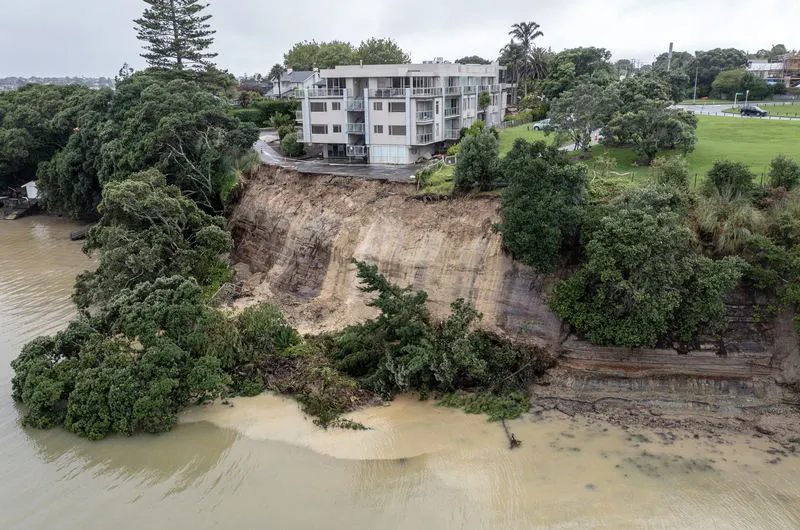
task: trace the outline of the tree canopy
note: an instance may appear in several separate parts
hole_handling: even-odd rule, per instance
[[[141,18],[135,20],[138,38],[143,44],[145,50],[142,56],[151,68],[181,71],[185,69],[196,70],[203,70],[214,66],[212,61],[218,54],[207,51],[213,45],[213,36],[215,32],[208,23],[212,15],[203,13],[208,5],[196,0],[143,0],[149,7],[145,9]]]
[[[314,40],[296,43],[284,56],[284,65],[295,70],[310,70],[314,68],[333,68],[338,65],[365,64],[400,64],[410,62],[410,57],[393,40],[374,37],[361,42],[358,47],[343,41],[318,42]]]

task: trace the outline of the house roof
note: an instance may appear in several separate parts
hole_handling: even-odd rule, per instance
[[[281,79],[281,82],[300,83],[305,81],[314,75],[315,71],[292,71],[284,74]]]

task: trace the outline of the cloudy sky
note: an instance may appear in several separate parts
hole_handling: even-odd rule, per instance
[[[616,59],[629,57],[649,62],[673,40],[677,49],[690,51],[720,47],[735,47],[753,52],[780,42],[791,48],[800,48],[800,2],[788,0],[762,0],[756,3],[742,0],[566,0],[545,2],[538,0],[343,0],[209,0],[215,30],[219,65],[235,74],[267,72],[272,64],[282,61],[282,54],[299,40],[345,40],[356,44],[369,36],[392,37],[418,62],[438,56],[451,60],[474,53],[492,59],[508,40],[508,26],[520,20],[535,20],[545,33],[539,44],[557,51],[569,47],[595,45],[611,49]],[[55,75],[113,76],[125,61],[138,68],[143,66],[132,20],[140,15],[145,5],[141,0],[3,0],[0,10],[0,75]]]

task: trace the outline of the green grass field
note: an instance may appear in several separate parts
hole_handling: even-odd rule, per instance
[[[792,103],[794,104],[782,105],[766,105],[761,107],[762,109],[767,111],[770,116],[793,117],[800,117],[800,103]],[[722,111],[726,113],[738,114],[740,112],[740,108],[730,108]]]
[[[500,131],[499,143],[500,145],[500,156],[503,157],[512,149],[514,141],[518,138],[522,138],[528,141],[543,141],[552,142],[555,137],[554,135],[546,136],[544,132],[540,131],[529,130],[530,123],[520,126],[504,129]]]
[[[715,161],[725,159],[744,162],[759,178],[768,171],[769,162],[778,154],[783,154],[800,162],[800,122],[767,120],[744,120],[698,115],[697,142],[695,150],[688,157],[692,173],[697,176],[697,183],[702,182]],[[635,180],[642,180],[650,178],[651,172],[650,168],[633,166],[634,161],[641,158],[632,148],[607,148],[603,146],[595,146],[592,151],[592,156],[598,156],[604,152],[608,152],[617,159],[617,173],[631,173],[630,177]],[[592,168],[592,162],[588,160],[588,165]]]

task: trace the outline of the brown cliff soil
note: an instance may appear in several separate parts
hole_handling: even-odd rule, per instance
[[[721,337],[703,337],[679,353],[675,348],[644,350],[596,347],[569,333],[547,307],[547,296],[558,277],[541,275],[512,260],[492,226],[500,221],[498,197],[463,198],[434,202],[416,201],[409,186],[328,176],[303,175],[279,168],[264,167],[242,187],[228,218],[236,244],[232,259],[244,287],[243,306],[265,298],[282,305],[293,325],[303,332],[316,333],[338,329],[374,316],[358,286],[352,258],[375,264],[392,281],[427,291],[433,314],[446,315],[450,302],[463,297],[483,313],[482,327],[547,348],[559,356],[560,367],[551,374],[549,386],[540,388],[536,395],[565,403],[623,398],[670,409],[695,402],[708,403],[710,412],[738,411],[754,406],[791,408],[795,394],[788,388],[800,381],[800,353],[789,313],[764,321],[754,318],[752,307],[757,302],[746,293],[736,293],[729,301],[729,330]]]

